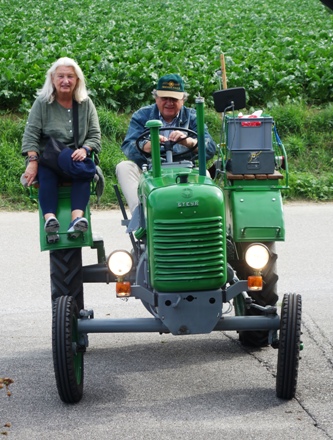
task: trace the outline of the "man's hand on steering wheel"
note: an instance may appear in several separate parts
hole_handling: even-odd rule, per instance
[[[182,132],[178,130],[176,130],[171,132],[168,140],[178,144],[180,144],[186,147],[191,149],[195,147],[197,144],[197,140],[196,138],[192,138]]]
[[[192,149],[197,146],[197,139],[189,137],[188,137],[182,132],[178,130],[176,130],[171,132],[169,138],[165,137],[166,136],[159,135],[160,144],[162,145],[166,143],[164,142],[170,141],[175,144],[180,144],[190,149]],[[142,148],[145,153],[151,153],[151,144],[149,140]]]
[[[149,139],[144,145],[142,148],[142,151],[145,153],[151,154],[151,143]],[[164,136],[160,135],[159,136],[159,140],[161,145],[168,141],[168,138]]]
[[[186,128],[174,127],[160,127],[159,132],[167,131],[171,131],[169,138],[166,137],[161,134],[159,135],[160,145],[164,146],[168,143],[172,145],[180,144],[188,148],[188,150],[180,153],[173,153],[173,157],[179,159],[187,156],[189,152],[194,153],[197,148],[197,133],[192,130]],[[136,141],[136,148],[148,158],[151,154],[150,130],[147,130],[138,137]],[[161,157],[164,158],[166,153],[161,153]],[[143,145],[140,145],[143,140]]]

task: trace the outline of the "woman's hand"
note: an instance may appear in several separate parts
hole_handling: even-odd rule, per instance
[[[27,181],[27,185],[30,186],[35,180],[36,182],[36,178],[38,171],[38,162],[36,161],[31,161],[33,162],[29,162],[26,168],[24,175]]]
[[[85,149],[83,148],[78,148],[77,150],[76,148],[71,156],[74,161],[84,161],[87,157],[87,153]]]

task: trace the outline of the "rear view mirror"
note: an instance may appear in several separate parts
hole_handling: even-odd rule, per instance
[[[213,93],[214,107],[217,112],[222,113],[228,110],[239,110],[245,108],[246,104],[246,97],[245,90],[242,86],[238,88],[231,88],[217,91]]]
[[[332,10],[333,10],[333,0],[321,0],[322,3],[326,6]]]

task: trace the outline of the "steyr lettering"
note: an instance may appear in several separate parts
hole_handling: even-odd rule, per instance
[[[192,201],[187,202],[178,202],[177,206],[180,208],[187,207],[199,206],[199,202],[197,201]]]

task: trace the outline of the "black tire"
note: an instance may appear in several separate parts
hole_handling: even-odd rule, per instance
[[[295,397],[297,383],[299,363],[299,357],[301,341],[301,324],[302,304],[300,295],[292,294],[285,294],[282,305],[281,314],[281,319],[279,339],[279,344],[277,368],[276,387],[276,395],[280,398],[289,400]]]
[[[79,314],[75,300],[69,296],[63,296],[56,299],[53,304],[52,335],[52,342],[53,360],[56,383],[59,395],[63,402],[72,404],[80,401],[83,393],[84,365],[84,347],[80,347],[79,342],[79,337],[77,329],[77,321]]]
[[[268,305],[275,306],[278,300],[277,287],[278,276],[277,273],[277,259],[276,246],[275,242],[266,242],[262,243],[267,246],[271,254],[270,262],[262,272],[263,280],[263,289],[260,291],[248,293],[255,302],[257,304],[264,307]],[[241,343],[246,346],[263,347],[268,345],[269,343],[268,337],[269,333],[268,331],[239,331],[239,338]],[[233,262],[233,266],[235,269],[239,278],[246,280],[253,272],[247,265],[243,257],[244,251],[250,243],[240,243],[238,246],[238,253],[240,256],[240,260]],[[259,310],[254,308],[245,309],[245,316],[257,316],[263,313]]]
[[[84,309],[83,277],[82,268],[82,248],[72,248],[70,249],[66,249],[50,251],[50,267],[51,289],[51,295],[52,301],[61,296],[72,296],[76,301],[79,310]]]

